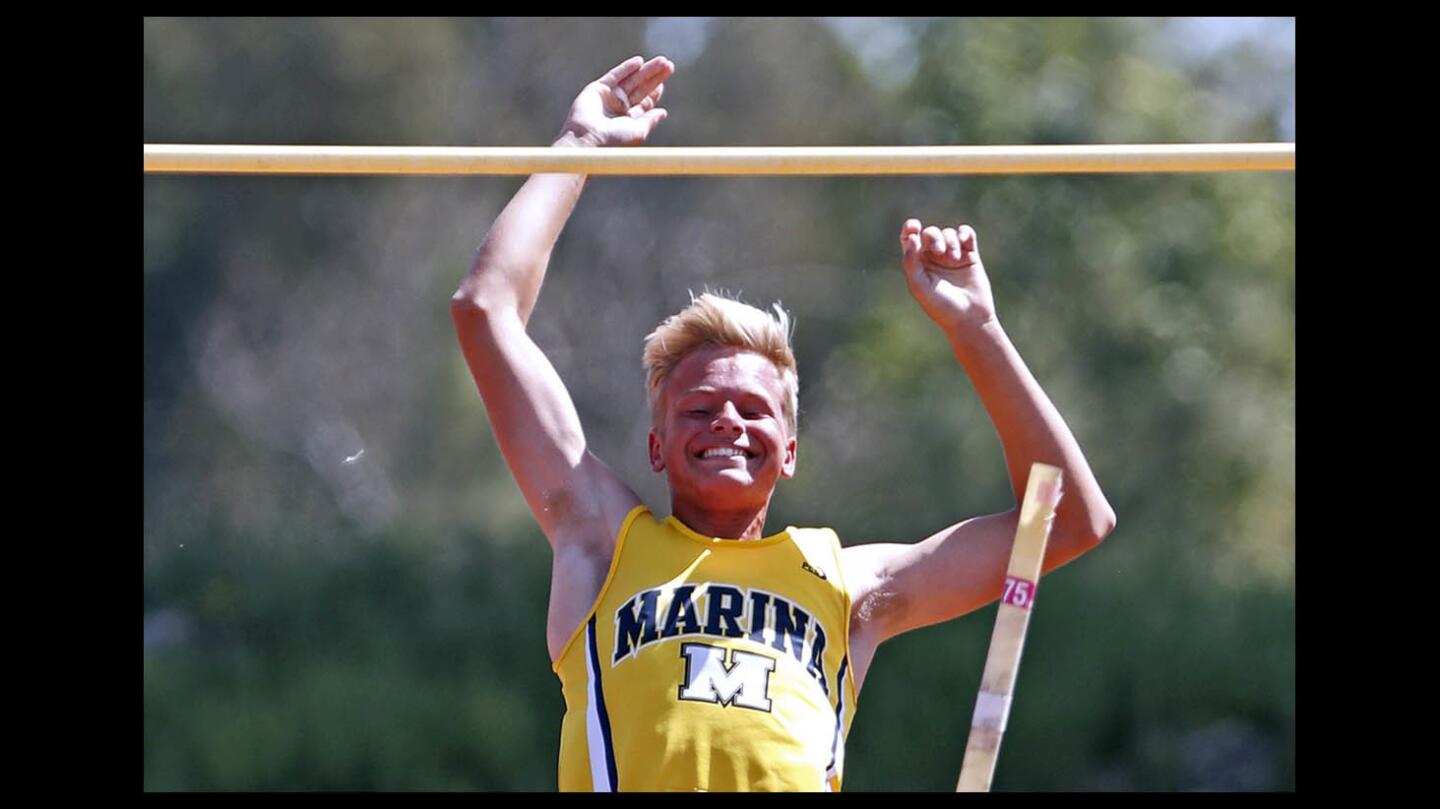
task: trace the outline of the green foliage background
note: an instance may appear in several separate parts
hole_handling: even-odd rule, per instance
[[[994,431],[939,332],[910,300],[898,268],[896,234],[904,217],[975,225],[1003,323],[1079,438],[1120,519],[1107,544],[1050,577],[1035,615],[995,785],[996,790],[1294,789],[1295,178],[1291,172],[1183,175],[881,178],[596,178],[559,244],[531,329],[570,386],[592,443],[663,514],[669,498],[644,463],[645,410],[638,350],[645,332],[706,285],[739,292],[754,304],[780,299],[796,315],[802,403],[799,476],[778,489],[770,524],[831,524],[850,542],[917,539],[962,517],[1002,510],[1012,502]],[[144,779],[147,790],[553,790],[562,700],[543,645],[549,553],[502,462],[454,339],[446,305],[475,247],[521,178],[146,177],[144,181]],[[1160,19],[638,19],[149,19],[144,22],[145,143],[548,145],[579,86],[629,54],[663,52],[680,62],[653,145],[833,145],[1293,141],[1294,20],[1268,21],[1254,37],[1202,50],[1192,23]],[[887,643],[870,672],[849,743],[847,790],[953,790],[994,613],[994,607]]]

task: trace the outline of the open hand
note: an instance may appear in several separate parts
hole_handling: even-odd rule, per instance
[[[663,83],[674,71],[675,65],[663,56],[644,61],[640,56],[634,56],[617,65],[595,81],[590,82],[575,99],[562,132],[562,138],[568,134],[584,145],[597,146],[640,145],[669,113],[658,106],[664,87]]]
[[[936,226],[923,227],[919,219],[907,219],[901,230],[902,265],[911,292],[930,318],[949,333],[981,327],[996,320],[995,309],[989,282],[978,249],[978,240],[974,230],[968,225],[941,228]]]

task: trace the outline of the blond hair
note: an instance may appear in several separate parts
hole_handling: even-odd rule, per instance
[[[777,303],[773,304],[774,315],[738,300],[706,292],[697,297],[692,292],[690,305],[678,313],[669,317],[644,339],[643,365],[647,373],[647,389],[653,424],[661,425],[661,391],[671,372],[686,355],[703,346],[732,346],[756,352],[769,359],[780,373],[784,394],[780,403],[785,424],[791,437],[797,434],[798,410],[798,375],[796,362],[790,343],[791,321],[787,312]]]

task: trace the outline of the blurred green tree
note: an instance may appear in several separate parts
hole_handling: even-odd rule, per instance
[[[641,337],[696,289],[721,286],[762,304],[779,298],[796,314],[802,397],[800,471],[775,497],[773,523],[832,524],[848,542],[917,539],[959,517],[1005,509],[1011,498],[994,432],[940,336],[909,299],[897,267],[896,234],[904,217],[972,223],[978,231],[1005,327],[1078,436],[1120,517],[1108,544],[1046,581],[997,775],[996,790],[1292,789],[1294,785],[1294,175],[1286,174],[893,178],[604,178],[593,183],[556,251],[532,330],[568,383],[594,447],[663,512],[669,498],[645,464]],[[445,305],[475,246],[519,179],[146,177],[144,185],[145,779],[146,789],[553,789],[562,702],[542,642],[549,554],[501,460],[451,334]],[[145,142],[441,144],[548,144],[578,86],[628,52],[683,52],[656,145],[1110,143],[1293,140],[1293,20],[1249,26],[1260,35],[1216,40],[1213,25],[1162,19],[151,19],[145,20]],[[994,608],[892,641],[876,658],[850,739],[846,789],[953,790]]]

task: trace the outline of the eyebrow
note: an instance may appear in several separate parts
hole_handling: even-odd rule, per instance
[[[721,390],[713,386],[703,385],[682,391],[676,398],[677,401],[693,394],[712,394],[719,393]],[[762,402],[768,406],[773,404],[768,396],[762,393],[758,393],[747,391],[741,391],[737,394],[737,398]]]

